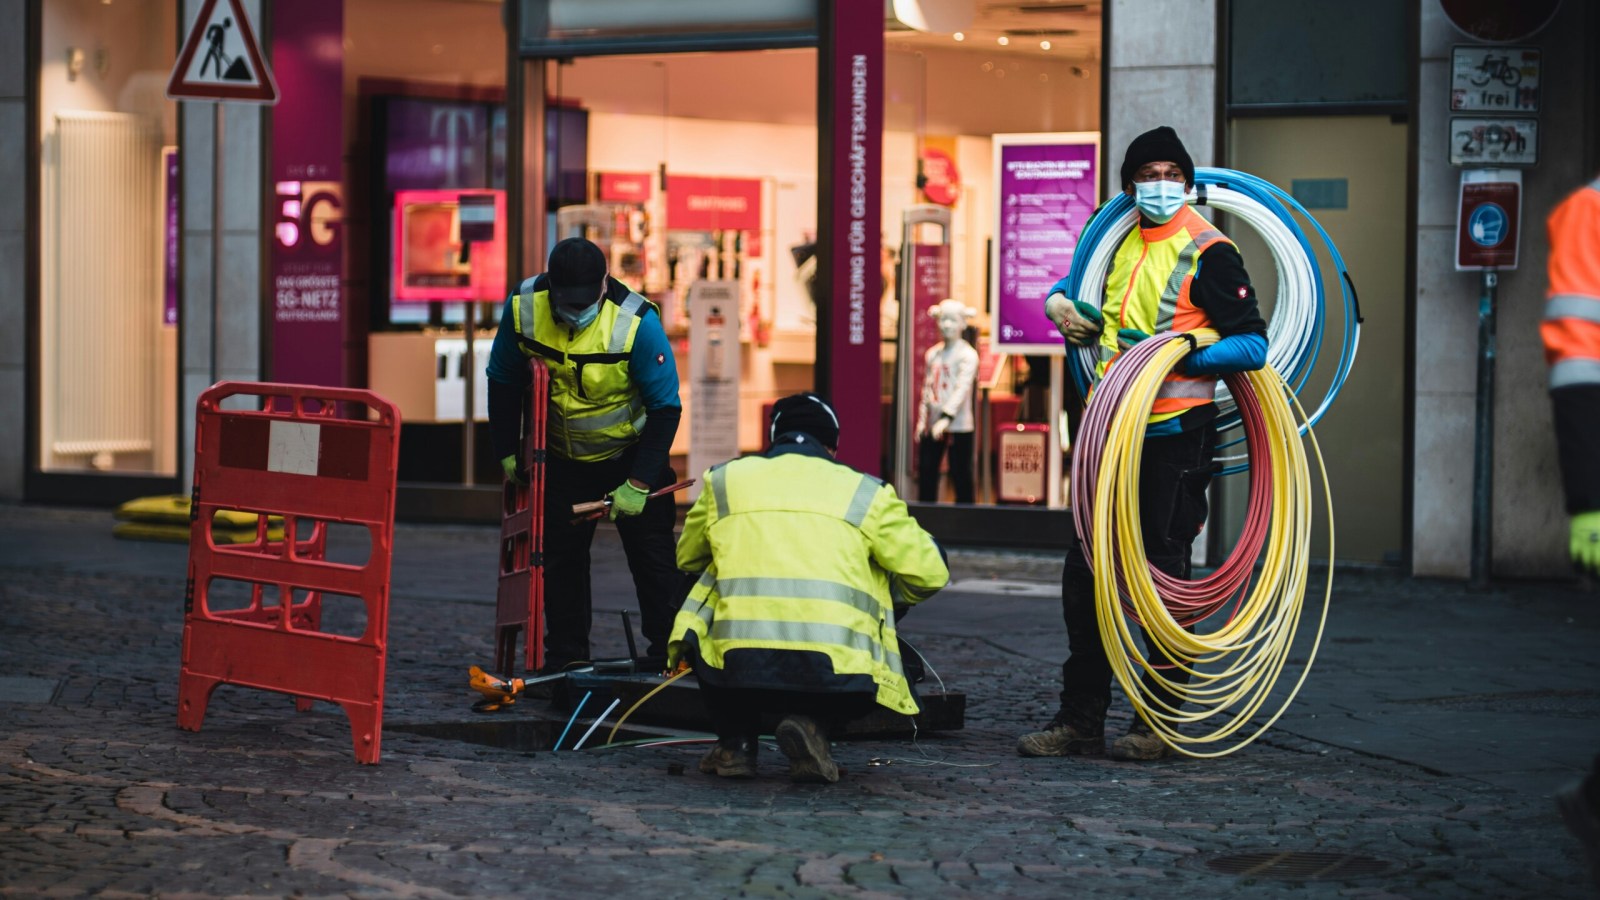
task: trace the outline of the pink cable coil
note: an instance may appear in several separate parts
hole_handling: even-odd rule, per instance
[[[1243,373],[1223,376],[1240,410],[1250,462],[1247,514],[1240,537],[1226,560],[1209,576],[1193,580],[1180,579],[1146,564],[1159,597],[1178,625],[1188,628],[1231,604],[1226,617],[1230,621],[1245,597],[1270,526],[1271,467],[1267,432],[1253,384]],[[1073,522],[1086,560],[1092,566],[1091,554],[1095,490],[1112,421],[1139,375],[1168,341],[1188,339],[1178,332],[1162,332],[1123,351],[1093,393],[1080,427],[1071,470]],[[1118,565],[1118,587],[1124,611],[1135,623],[1139,620],[1128,599],[1127,587]]]

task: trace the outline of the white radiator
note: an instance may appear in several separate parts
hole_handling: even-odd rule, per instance
[[[54,153],[47,152],[46,224],[43,230],[45,291],[41,438],[53,457],[99,456],[96,466],[103,466],[108,454],[151,452],[157,426],[157,335],[161,315],[161,273],[160,132],[155,120],[125,113],[57,112]]]

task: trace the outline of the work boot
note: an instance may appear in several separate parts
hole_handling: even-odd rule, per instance
[[[789,716],[780,721],[775,731],[775,737],[780,749],[790,761],[790,779],[796,782],[809,783],[836,783],[839,779],[839,771],[830,754],[828,740],[814,720],[804,716]]]
[[[1018,755],[1030,757],[1100,756],[1105,752],[1103,723],[1092,731],[1062,722],[1059,718],[1055,718],[1041,731],[1025,734],[1017,740]]]
[[[1136,720],[1125,735],[1116,739],[1111,745],[1108,754],[1111,758],[1130,761],[1148,761],[1161,759],[1171,755],[1174,751],[1161,737],[1157,736],[1143,720]]]
[[[1556,798],[1561,815],[1569,831],[1578,839],[1590,868],[1590,874],[1596,887],[1600,887],[1600,808],[1586,795],[1581,782],[1572,785],[1557,793]]]
[[[726,778],[753,778],[756,773],[755,754],[742,746],[718,741],[699,762],[699,769],[702,773],[715,775]]]

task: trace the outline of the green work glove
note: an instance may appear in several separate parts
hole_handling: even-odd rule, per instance
[[[1078,314],[1089,320],[1097,326],[1103,327],[1103,315],[1100,309],[1082,300],[1072,300],[1073,304]]]
[[[642,488],[635,486],[631,479],[624,482],[611,492],[612,503],[609,509],[609,518],[614,521],[622,517],[639,515],[643,510],[649,495],[648,488]]]
[[[1600,509],[1574,515],[1571,520],[1570,545],[1571,558],[1575,566],[1595,575],[1600,575]]]
[[[506,480],[510,481],[519,485],[525,485],[526,483],[519,473],[517,463],[517,458],[515,454],[504,457],[500,461]]]
[[[1150,337],[1150,335],[1140,330],[1129,328],[1123,328],[1118,331],[1118,342],[1121,349],[1126,350],[1138,343]]]

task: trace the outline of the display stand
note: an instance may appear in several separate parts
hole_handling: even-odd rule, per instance
[[[902,215],[902,249],[897,287],[899,306],[898,341],[895,356],[895,408],[893,442],[893,479],[896,490],[902,497],[914,496],[913,470],[914,425],[922,381],[920,369],[924,351],[939,339],[936,327],[919,342],[917,325],[928,320],[923,311],[949,296],[949,246],[952,220],[949,208],[933,204],[918,204],[907,208]],[[938,240],[933,243],[918,243],[918,227],[922,225],[938,226]]]

